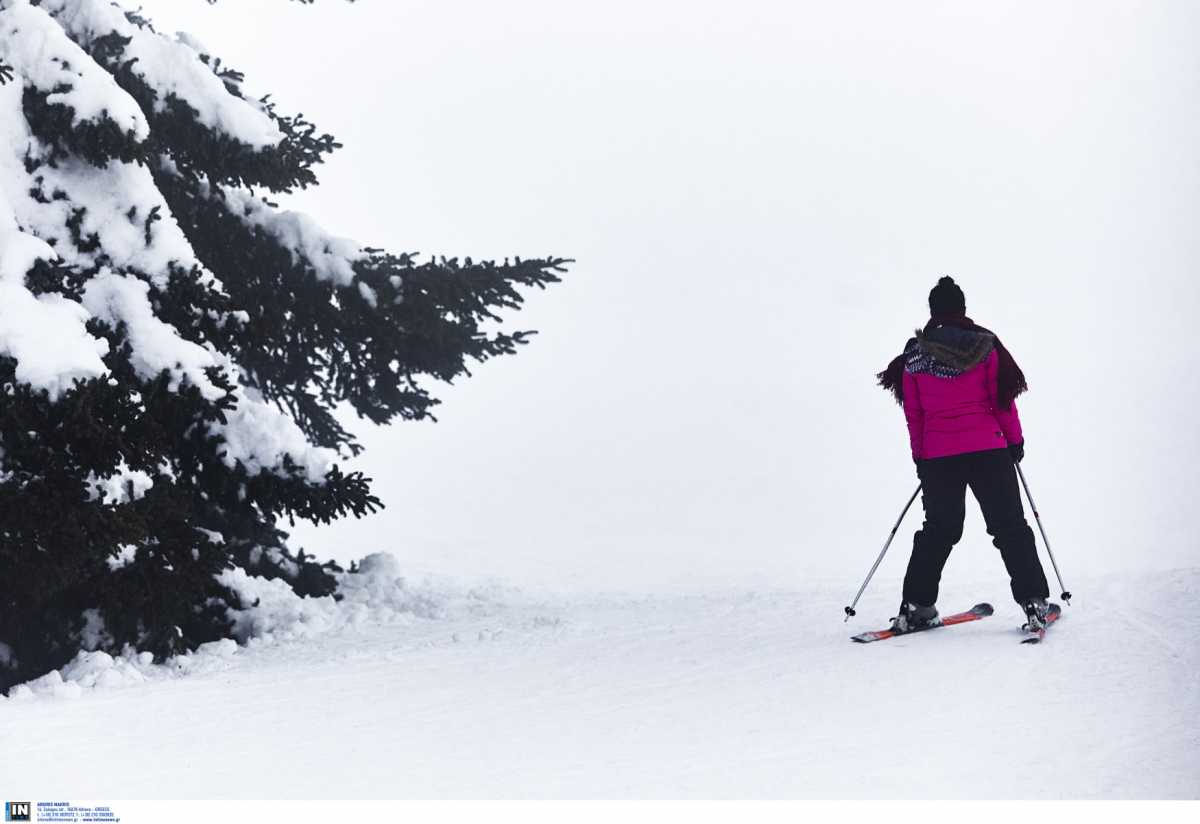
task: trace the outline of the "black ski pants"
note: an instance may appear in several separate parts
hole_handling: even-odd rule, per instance
[[[903,584],[903,599],[909,602],[928,606],[936,603],[941,575],[952,548],[962,537],[965,513],[965,490],[969,486],[980,506],[988,532],[1001,555],[1010,577],[1012,595],[1018,603],[1049,595],[1048,584],[1036,550],[1034,534],[1024,517],[1016,473],[1009,450],[1001,448],[925,460],[919,465],[925,518],[922,528],[915,533],[913,550]]]

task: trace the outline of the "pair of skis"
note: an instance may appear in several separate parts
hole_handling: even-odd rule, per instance
[[[851,640],[861,643],[867,643],[936,628],[980,620],[993,614],[993,607],[987,603],[979,603],[969,610],[944,617],[929,625],[906,631],[886,630],[867,632],[852,636]],[[1061,617],[1061,608],[1056,604],[1050,604],[1046,620],[1046,626],[1036,631],[1023,628],[1025,636],[1020,643],[1039,644],[1045,637],[1046,629]]]

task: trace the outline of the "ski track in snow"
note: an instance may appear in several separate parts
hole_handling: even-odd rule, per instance
[[[478,609],[453,611],[445,617],[341,629],[319,637],[240,650],[214,671],[88,692],[76,700],[45,698],[0,702],[0,784],[31,797],[158,798],[656,798],[1197,798],[1200,794],[1200,651],[1200,569],[1076,582],[1074,603],[1040,646],[1019,645],[1021,616],[1002,582],[944,585],[941,605],[945,613],[990,599],[997,614],[981,621],[868,645],[852,644],[849,634],[885,625],[893,599],[891,582],[878,582],[849,625],[841,621],[844,594],[828,590],[661,596],[597,595],[568,598],[507,591]]]

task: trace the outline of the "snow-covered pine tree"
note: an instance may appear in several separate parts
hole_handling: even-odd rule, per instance
[[[370,512],[381,505],[360,473],[343,473],[336,462],[360,448],[333,415],[342,401],[373,422],[427,418],[436,403],[425,384],[465,374],[467,362],[513,352],[528,334],[496,332],[497,311],[520,307],[518,288],[556,283],[566,259],[473,262],[390,254],[329,235],[303,214],[281,210],[262,196],[315,185],[314,166],[339,144],[307,122],[243,91],[243,78],[189,37],[161,35],[146,19],[108,0],[0,0],[0,690],[61,665],[82,648],[120,651],[126,644],[162,657],[229,634],[229,609],[243,606],[221,578],[232,567],[287,580],[305,595],[332,590],[331,567],[288,551],[278,518],[320,521]]]

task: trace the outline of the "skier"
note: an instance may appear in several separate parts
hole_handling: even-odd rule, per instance
[[[1024,457],[1024,438],[1014,398],[1027,389],[1024,374],[995,334],[967,318],[964,293],[951,277],[942,277],[929,294],[930,319],[877,378],[903,407],[908,427],[912,454],[922,486],[925,521],[914,536],[913,550],[906,572],[899,615],[892,619],[892,631],[905,632],[936,622],[939,579],[952,548],[962,536],[965,512],[965,490],[969,486],[979,504],[988,530],[1009,572],[1012,595],[1025,611],[1029,631],[1045,628],[1049,609],[1047,581],[1036,551],[1034,535],[1024,516],[1014,464]]]

